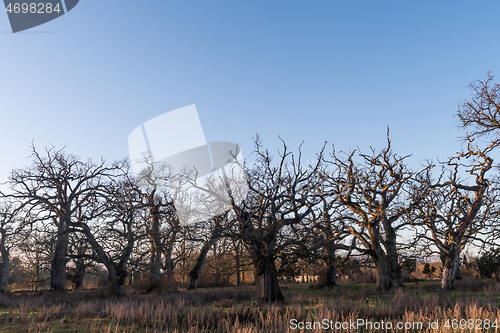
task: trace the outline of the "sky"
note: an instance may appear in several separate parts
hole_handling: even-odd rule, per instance
[[[253,149],[253,138],[259,133],[265,147],[275,154],[280,146],[279,136],[295,151],[303,140],[304,159],[312,160],[326,140],[338,150],[384,148],[388,125],[394,150],[399,155],[414,154],[408,162],[416,169],[427,159],[444,159],[460,149],[458,119],[454,117],[460,103],[471,96],[468,83],[485,78],[488,70],[500,76],[499,1],[426,1],[240,0],[182,1],[82,0],[72,11],[55,20],[29,30],[12,34],[6,12],[0,14],[0,182],[7,181],[11,169],[28,167],[31,142],[39,149],[53,145],[85,159],[105,157],[111,162],[128,156],[127,139],[132,130],[153,117],[192,104],[196,105],[207,142],[224,141],[239,143],[246,158]]]

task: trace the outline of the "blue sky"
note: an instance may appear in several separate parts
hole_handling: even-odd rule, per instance
[[[399,154],[415,154],[410,161],[415,168],[427,158],[446,158],[459,149],[457,121],[454,115],[460,102],[470,97],[468,83],[485,77],[488,70],[500,76],[499,1],[275,1],[225,1],[81,0],[79,5],[69,13],[53,21],[25,32],[11,34],[6,12],[0,15],[0,182],[6,180],[10,170],[28,165],[29,146],[32,140],[39,149],[52,144],[84,158],[106,157],[111,161],[128,156],[127,139],[131,131],[140,124],[162,113],[196,103],[207,141],[239,142],[246,156],[253,150],[252,139],[259,132],[266,147],[275,152],[279,146],[278,134],[293,148],[305,141],[303,151],[310,160],[326,140],[341,150],[359,147],[366,152],[371,145],[379,149],[384,145],[386,126],[390,126],[394,149]]]

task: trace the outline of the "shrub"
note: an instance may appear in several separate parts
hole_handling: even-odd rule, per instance
[[[409,258],[405,258],[401,264],[401,266],[406,273],[407,273],[409,277],[412,277],[412,273],[413,273],[416,271],[417,267],[417,259],[412,257],[407,257]]]
[[[481,277],[491,278],[494,274],[497,282],[500,282],[500,248],[496,248],[486,252],[481,256],[475,259],[475,266],[477,270]]]
[[[429,263],[425,263],[424,267],[422,271],[423,274],[429,278],[435,273],[436,269],[435,267],[430,265]]]

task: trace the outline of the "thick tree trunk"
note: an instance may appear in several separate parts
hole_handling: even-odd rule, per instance
[[[172,256],[173,246],[169,246],[166,250],[164,254],[165,258],[165,273],[168,281],[173,281],[174,279],[173,264],[172,260]]]
[[[126,268],[126,265],[122,266],[119,264],[108,263],[106,266],[108,271],[108,280],[110,284],[110,292],[112,295],[120,297],[125,295],[123,289],[126,279],[128,275]]]
[[[120,283],[116,282],[116,283],[112,285],[113,295],[120,297],[125,296],[124,289],[123,291],[124,283]]]
[[[441,285],[442,289],[449,290],[454,290],[455,288],[455,266],[452,264],[450,259],[448,266],[450,266],[451,267],[446,267],[443,269],[443,273],[441,281]]]
[[[222,279],[221,262],[218,251],[217,244],[215,241],[213,245],[214,263],[214,285],[217,286],[221,286],[222,284]]]
[[[102,247],[96,240],[87,225],[83,224],[82,227],[89,243],[93,249],[95,251],[100,262],[105,265],[108,275],[108,280],[110,284],[110,293],[116,296],[124,296],[123,287],[128,275],[127,268],[127,263],[132,252],[134,242],[134,238],[129,225],[128,230],[129,233],[127,241],[127,245],[123,251],[118,262],[114,263],[108,256]]]
[[[274,260],[272,259],[262,257],[257,259],[256,264],[257,282],[259,299],[269,302],[283,301],[284,297],[282,293],[280,288],[275,265]]]
[[[388,260],[388,257],[381,247],[380,240],[379,225],[370,228],[369,233],[370,233],[371,249],[371,257],[375,265],[377,290],[381,290],[386,291],[390,289],[392,285],[391,280],[390,264]]]
[[[397,250],[397,236],[395,231],[390,222],[386,219],[384,219],[383,222],[386,235],[386,239],[385,242],[388,270],[389,277],[390,281],[390,287],[398,288],[403,286],[401,268],[399,262],[399,258]]]
[[[171,234],[169,238],[163,246],[164,256],[165,259],[164,270],[168,281],[174,281],[174,263],[172,259],[172,254],[174,249],[174,245],[176,241],[179,229],[177,224],[171,224],[172,229],[173,229]]]
[[[34,266],[35,272],[35,280],[33,289],[36,291],[38,290],[38,286],[40,282],[41,266],[40,254],[36,252],[35,257],[36,255],[35,260]]]
[[[10,264],[9,251],[5,249],[3,249],[0,251],[2,255],[2,262],[0,265],[0,293],[3,293],[7,291],[7,286],[10,270]]]
[[[458,244],[450,248],[447,254],[442,254],[443,262],[443,271],[442,275],[441,284],[442,289],[449,290],[454,290],[455,286],[456,272],[459,266],[459,262],[461,249],[460,248],[460,244]]]
[[[156,289],[160,289],[161,285],[161,260],[162,248],[160,230],[160,222],[158,208],[154,206],[150,208],[152,220],[150,239],[151,248],[150,271],[150,278],[148,292]]]
[[[380,290],[386,291],[390,289],[391,285],[391,280],[389,276],[389,265],[385,257],[382,256],[382,257],[374,259],[375,264],[377,289]]]
[[[390,259],[382,255],[379,259],[374,259],[375,263],[376,273],[376,277],[377,289],[386,291],[392,288],[398,288],[403,286],[402,280],[401,271],[398,261],[393,258]]]
[[[399,262],[398,258],[397,253],[389,255],[388,256],[389,276],[391,284],[391,287],[396,288],[403,287],[402,276],[401,268]]]
[[[238,242],[235,247],[235,256],[236,274],[236,285],[240,285],[241,283],[241,269],[240,254],[240,250]]]
[[[190,272],[190,279],[188,287],[188,290],[197,289],[197,283],[202,271],[206,258],[207,255],[211,246],[217,241],[217,238],[210,238],[203,246],[197,258],[196,263],[192,270]]]
[[[206,241],[202,248],[194,266],[190,273],[190,279],[188,287],[188,290],[195,289],[197,288],[197,283],[202,271],[203,266],[204,264],[209,250],[217,241],[219,239],[222,232],[222,227],[217,223],[220,222],[216,219],[213,220],[216,224],[212,230],[210,238]]]
[[[75,268],[74,285],[74,290],[79,290],[83,289],[83,283],[85,275],[85,269],[86,271],[85,263],[83,259],[79,259],[77,263]]]
[[[65,221],[61,221],[58,227],[58,231],[54,253],[52,260],[51,266],[51,290],[58,292],[65,292],[66,272],[66,255],[68,246],[68,242],[69,236],[67,230],[67,225]]]
[[[83,283],[86,271],[86,267],[84,258],[83,257],[86,251],[86,248],[80,244],[78,248],[77,253],[80,257],[77,259],[74,271],[74,274],[71,279],[74,285],[74,290],[79,290],[83,289]]]
[[[108,269],[108,279],[110,280],[111,284],[111,292],[116,296],[123,296],[125,295],[123,289],[126,279],[128,275],[127,268],[126,264],[122,263],[118,263],[118,264],[113,265],[113,270],[111,271],[115,271],[110,275]]]
[[[2,262],[0,265],[0,293],[3,293],[7,291],[7,286],[10,270],[10,256],[8,248],[7,249],[5,245],[6,237],[6,233],[5,229],[2,228],[1,234],[0,247],[0,253],[2,257]]]
[[[327,247],[327,256],[325,261],[326,265],[326,274],[324,284],[325,287],[329,287],[330,288],[335,286],[336,284],[336,248],[332,241]]]
[[[329,288],[333,287],[337,285],[336,280],[336,264],[335,262],[331,262],[327,264],[325,280],[325,282],[324,286]]]
[[[455,280],[462,280],[461,269],[460,270],[460,265],[459,263],[456,269],[455,278]]]

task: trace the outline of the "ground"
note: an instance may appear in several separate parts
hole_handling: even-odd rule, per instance
[[[287,301],[276,304],[260,303],[254,298],[257,292],[254,286],[247,286],[172,292],[153,295],[138,295],[119,298],[110,298],[98,290],[87,290],[57,295],[50,293],[17,292],[0,296],[0,332],[195,332],[259,333],[264,332],[353,332],[386,331],[386,329],[374,330],[379,325],[395,325],[414,325],[405,332],[420,332],[495,331],[495,319],[500,326],[500,285],[493,281],[471,278],[458,282],[456,291],[450,292],[441,291],[438,281],[423,281],[407,283],[404,289],[387,292],[378,292],[373,284],[344,284],[331,289],[319,288],[309,284],[291,283],[282,286]],[[353,322],[360,324],[353,328]],[[328,325],[328,329],[320,325]]]

